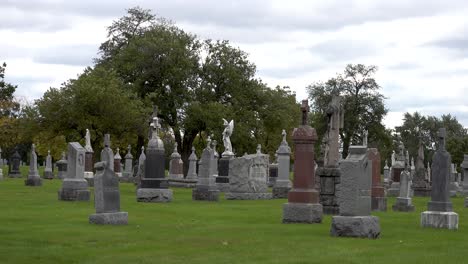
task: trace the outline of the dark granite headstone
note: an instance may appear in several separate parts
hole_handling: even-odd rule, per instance
[[[11,156],[9,166],[9,177],[14,178],[21,178],[20,166],[21,162],[21,157],[18,152],[16,148],[15,151],[13,155]]]

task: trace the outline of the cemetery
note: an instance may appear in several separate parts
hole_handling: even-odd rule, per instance
[[[452,114],[424,115],[418,112],[403,114],[402,125],[387,127],[383,120],[389,111],[376,76],[377,66],[349,63],[343,72],[326,81],[316,81],[304,88],[308,96],[301,98],[287,87],[270,88],[255,76],[255,65],[248,60],[248,54],[224,41],[203,40],[154,15],[150,11],[137,7],[127,10],[126,16],[114,21],[94,63],[75,79],[71,79],[59,88],[52,87],[30,105],[22,103],[14,98],[16,86],[4,81],[5,63],[0,68],[0,95],[11,93],[0,100],[0,263],[441,263],[446,262],[465,263],[468,240],[468,129]]]

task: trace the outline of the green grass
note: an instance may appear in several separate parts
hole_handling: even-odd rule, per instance
[[[287,200],[251,201],[227,201],[223,199],[218,203],[191,201],[191,190],[174,188],[174,201],[168,204],[148,203],[136,203],[134,184],[121,184],[121,209],[129,213],[129,226],[96,226],[88,223],[88,216],[94,213],[93,202],[66,202],[57,200],[57,192],[61,185],[60,180],[43,180],[43,187],[24,187],[24,179],[13,179],[5,178],[0,184],[0,263],[212,263],[414,263],[465,263],[468,243],[468,208],[463,208],[463,198],[452,199],[455,210],[460,216],[459,231],[424,229],[419,226],[420,212],[426,209],[427,198],[413,198],[417,211],[413,213],[375,213],[380,219],[382,234],[378,240],[329,237],[331,216],[325,216],[322,224],[281,224],[282,214],[282,205]],[[389,208],[395,199],[388,199]]]

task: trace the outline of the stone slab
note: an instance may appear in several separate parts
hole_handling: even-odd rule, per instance
[[[283,206],[283,218],[282,223],[308,223],[310,224],[315,223],[321,223],[323,216],[323,208],[321,204],[301,203],[285,203]]]
[[[273,187],[272,192],[272,197],[273,199],[277,199],[288,198],[288,192],[289,192],[291,188],[289,187]]]
[[[115,212],[113,213],[104,213],[94,214],[89,216],[89,223],[91,224],[106,225],[127,225],[128,223],[128,213],[126,212]]]
[[[272,193],[246,193],[230,192],[226,192],[225,195],[225,199],[230,200],[261,200],[272,199]]]
[[[54,179],[54,175],[52,171],[44,171],[44,179]]]
[[[416,197],[430,197],[431,195],[431,188],[413,188],[415,198]]]
[[[42,186],[42,179],[39,177],[28,177],[25,181],[25,185],[28,186]]]
[[[221,182],[221,183],[216,182],[217,189],[221,192],[228,192],[230,188],[230,186],[229,182],[225,183]],[[219,176],[217,177],[216,178],[216,179],[220,177]]]
[[[332,216],[332,223],[330,233],[331,236],[340,237],[353,237],[375,239],[380,236],[381,230],[379,222],[379,218],[375,216]]]
[[[168,202],[172,201],[173,197],[173,192],[171,189],[167,189],[139,188],[137,191],[137,202]]]
[[[8,177],[13,178],[22,178],[22,176],[20,172],[16,173],[12,172],[8,174]]]
[[[371,210],[374,211],[381,211],[383,212],[387,211],[387,198],[385,197],[371,197]]]
[[[170,179],[169,181],[168,179],[169,185],[169,186],[174,187],[191,188],[195,188],[198,181],[196,180],[198,179],[182,179],[174,180]]]
[[[79,189],[65,189],[63,188],[58,191],[58,198],[59,200],[68,201],[89,201],[90,199],[90,192],[89,190]]]
[[[415,209],[414,205],[412,204],[412,200],[411,198],[397,197],[395,204],[392,206],[392,210],[394,211],[405,212],[413,212]]]
[[[220,191],[216,190],[201,190],[193,189],[192,192],[192,200],[207,201],[219,201],[219,197]]]
[[[421,227],[441,228],[454,230],[458,229],[458,214],[454,212],[427,211],[421,213]]]

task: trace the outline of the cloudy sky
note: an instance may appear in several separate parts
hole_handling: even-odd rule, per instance
[[[0,0],[0,62],[7,62],[7,81],[18,85],[16,95],[28,101],[39,98],[50,86],[57,87],[66,80],[76,77],[86,66],[91,65],[99,46],[106,39],[106,28],[116,19],[124,15],[127,9],[138,5],[174,22],[186,31],[194,33],[202,38],[225,39],[249,53],[251,61],[257,65],[258,76],[271,86],[288,85],[296,92],[298,101],[307,96],[305,87],[313,82],[326,80],[342,72],[347,63],[373,64],[379,67],[376,78],[387,98],[386,104],[390,111],[384,123],[388,127],[400,126],[403,113],[418,111],[426,115],[453,114],[466,128],[468,125],[468,61],[468,1],[464,0],[354,0],[301,1],[249,0],[225,1],[213,0],[135,0],[131,1],[109,0],[82,0],[78,1],[54,0]]]

